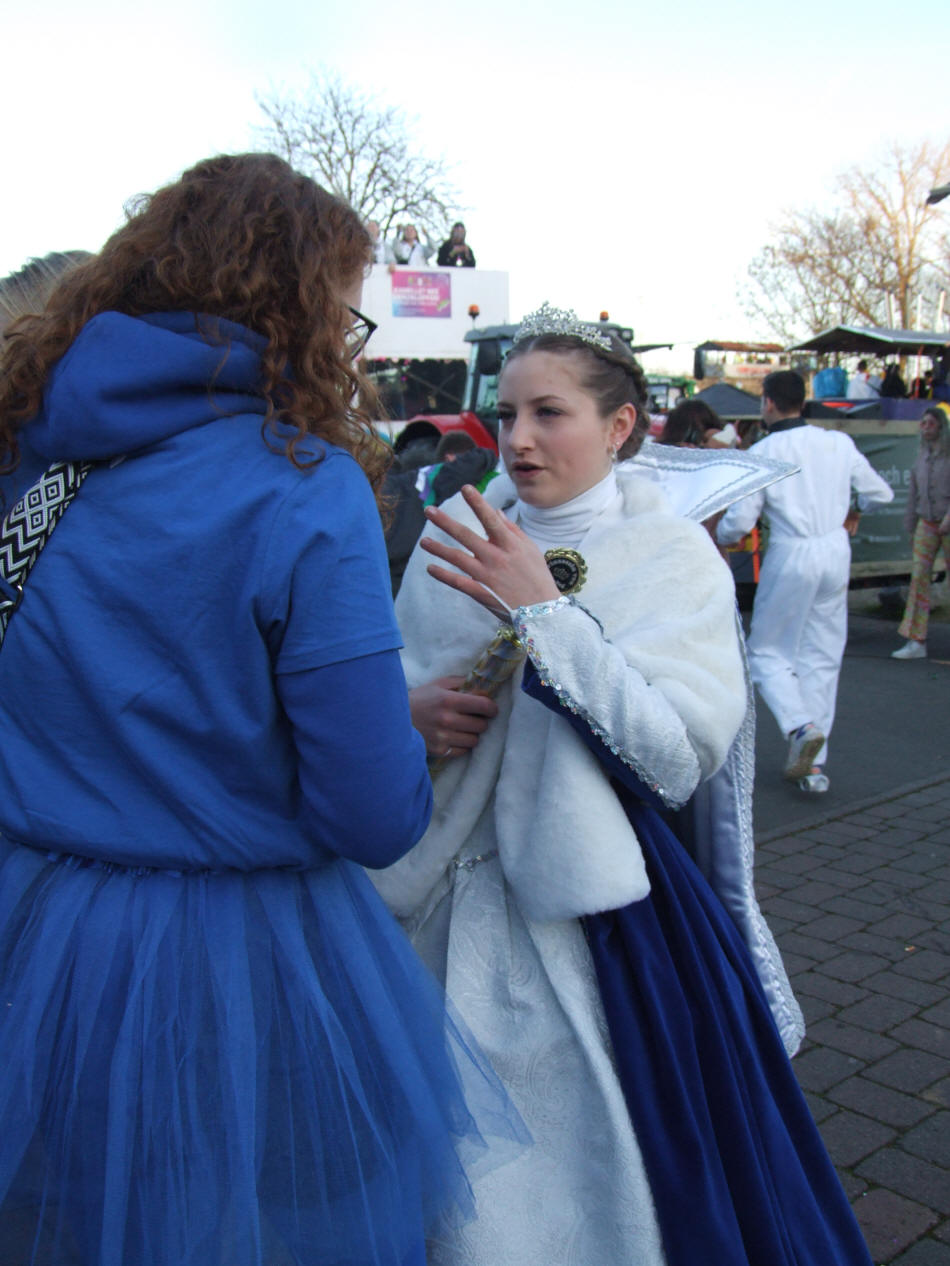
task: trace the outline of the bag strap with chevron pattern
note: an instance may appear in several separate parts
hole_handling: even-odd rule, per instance
[[[52,464],[15,504],[0,525],[0,645],[3,640],[11,616],[20,604],[26,579],[53,530],[95,462],[57,462]]]

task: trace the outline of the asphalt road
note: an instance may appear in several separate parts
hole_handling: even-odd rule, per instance
[[[845,811],[869,798],[950,774],[950,599],[945,586],[938,586],[928,641],[928,660],[895,662],[889,655],[902,644],[897,635],[898,616],[882,611],[872,590],[851,593],[848,643],[840,679],[837,712],[826,770],[832,783],[828,794],[810,797],[780,777],[787,746],[766,706],[758,699],[754,820],[757,837],[784,828],[796,829]]]

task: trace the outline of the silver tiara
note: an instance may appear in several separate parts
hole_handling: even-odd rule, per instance
[[[582,322],[573,310],[555,308],[545,301],[538,310],[524,317],[513,339],[515,344],[525,340],[548,334],[554,334],[575,337],[601,350],[608,351],[612,350],[612,342],[608,335],[593,324]]]

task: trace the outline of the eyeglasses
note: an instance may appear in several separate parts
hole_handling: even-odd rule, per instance
[[[347,350],[352,360],[355,361],[359,359],[374,331],[378,328],[376,323],[354,308],[347,305],[353,320],[346,333],[345,338]]]

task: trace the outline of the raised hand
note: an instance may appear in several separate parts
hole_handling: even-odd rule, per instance
[[[430,507],[424,512],[433,524],[455,540],[461,548],[456,548],[426,537],[419,542],[426,551],[460,570],[456,572],[432,563],[427,569],[434,578],[472,598],[501,619],[506,619],[511,608],[557,599],[560,595],[542,553],[523,531],[487,502],[473,486],[465,486],[461,493],[485,530],[486,538],[459,523],[441,509]]]

